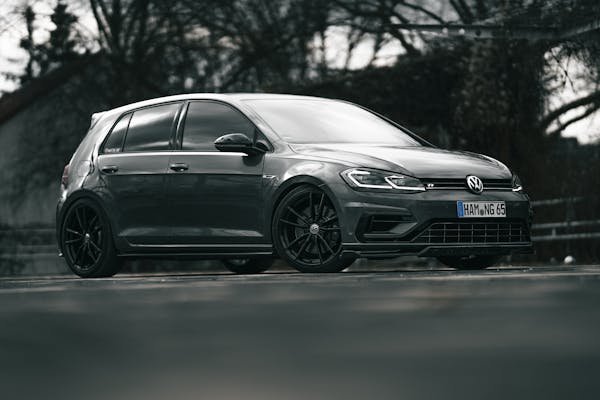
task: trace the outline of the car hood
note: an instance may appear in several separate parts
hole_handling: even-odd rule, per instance
[[[509,179],[512,175],[507,166],[492,158],[474,153],[459,151],[452,151],[429,147],[397,147],[374,145],[330,143],[326,144],[297,144],[291,145],[292,150],[300,154],[325,158],[350,164],[361,167],[381,169],[402,173],[420,178],[463,178],[467,175],[475,175],[481,178],[494,179]]]

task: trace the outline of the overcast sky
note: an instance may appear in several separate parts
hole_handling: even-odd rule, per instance
[[[47,36],[47,31],[52,29],[53,25],[49,19],[55,0],[0,0],[0,91],[9,92],[18,88],[16,83],[7,79],[3,74],[10,73],[19,73],[23,70],[26,60],[26,53],[19,46],[19,40],[26,33],[24,20],[16,10],[17,8],[24,9],[26,4],[31,4],[38,15],[35,27],[40,28],[36,33],[35,41],[43,41]],[[591,116],[568,127],[562,136],[575,137],[583,143],[600,140],[600,113],[597,112]],[[88,0],[68,0],[69,10],[79,17],[78,29],[91,38],[95,36],[97,29],[93,16],[88,9]],[[590,90],[588,82],[574,80],[566,84],[562,95],[550,100],[554,108],[566,100],[581,96]],[[328,37],[328,58],[332,65],[339,65],[344,58],[343,50],[345,46],[342,39],[343,35],[337,34],[334,30]],[[351,62],[351,67],[359,68],[371,57],[370,48],[366,43],[363,47],[358,48]],[[391,44],[380,53],[380,64],[385,64],[394,60],[400,49],[397,45]],[[572,62],[566,66],[575,77],[577,71],[581,66]],[[576,115],[579,110],[573,110],[571,115]]]

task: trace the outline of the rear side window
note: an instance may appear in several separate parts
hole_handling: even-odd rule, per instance
[[[165,150],[169,150],[169,144],[172,130],[174,123],[180,104],[174,103],[147,108],[140,110],[134,112],[129,123],[124,146],[124,151],[131,152]]]
[[[122,116],[112,130],[104,144],[102,150],[101,148],[101,153],[108,154],[121,152],[123,144],[131,116],[131,114],[127,114]]]
[[[182,150],[205,151],[217,151],[214,145],[214,140],[223,135],[233,133],[243,133],[253,140],[255,128],[253,124],[244,116],[238,111],[227,105],[215,102],[203,101],[198,101],[189,103],[183,134]]]

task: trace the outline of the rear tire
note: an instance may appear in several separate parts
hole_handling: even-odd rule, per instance
[[[105,213],[97,203],[88,199],[81,199],[72,204],[66,212],[61,228],[60,237],[63,254],[69,268],[77,275],[84,278],[90,278],[109,277],[115,275],[121,268],[122,262],[117,255],[108,218]]]
[[[438,257],[438,260],[449,267],[454,268],[461,270],[479,270],[487,268],[492,266],[496,264],[501,258],[501,256],[483,256],[466,256],[462,257],[452,256],[442,257]]]
[[[272,225],[272,235],[275,248],[278,254],[287,264],[301,272],[312,273],[326,273],[339,272],[347,268],[355,259],[341,259],[342,243],[341,229],[335,207],[325,192],[316,186],[308,185],[302,185],[292,190],[284,196],[274,214]]]
[[[263,272],[267,270],[271,267],[275,260],[271,258],[247,258],[245,259],[230,259],[222,260],[222,262],[227,269],[232,272],[236,274],[258,274]]]

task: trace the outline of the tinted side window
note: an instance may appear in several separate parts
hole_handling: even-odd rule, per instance
[[[169,142],[174,121],[180,104],[174,103],[147,108],[134,112],[130,122],[125,141],[124,151],[144,151],[169,150]]]
[[[131,116],[131,114],[127,114],[122,116],[112,130],[105,142],[101,150],[101,153],[116,153],[121,152],[123,146],[123,142],[125,137]]]
[[[254,125],[238,111],[227,105],[214,102],[191,102],[188,107],[186,119],[184,127],[182,149],[184,150],[217,151],[214,145],[214,140],[225,134],[234,133],[245,133],[251,140],[254,136]]]

